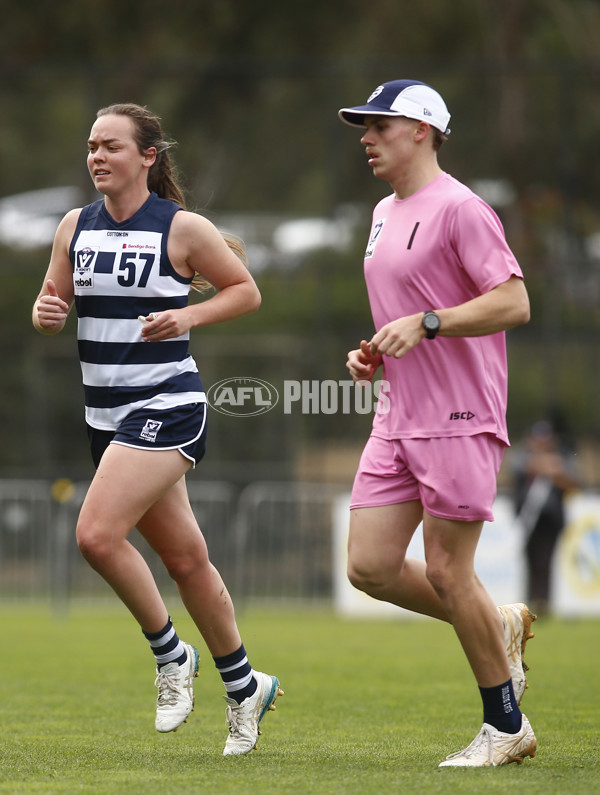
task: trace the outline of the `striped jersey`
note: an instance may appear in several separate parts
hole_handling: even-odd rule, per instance
[[[117,222],[107,213],[103,198],[83,208],[70,247],[69,254],[73,269],[75,304],[78,317],[78,346],[84,386],[86,422],[94,428],[113,431],[132,410],[146,409],[160,410],[191,403],[205,402],[205,395],[195,362],[189,352],[189,331],[177,338],[158,342],[144,342],[141,336],[142,325],[137,317],[187,306],[191,279],[177,274],[167,256],[167,241],[172,219],[181,206],[152,194],[142,207],[127,221]]]

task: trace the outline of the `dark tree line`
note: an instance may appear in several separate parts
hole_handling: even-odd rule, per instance
[[[599,3],[588,0],[430,0],[422,3],[374,0],[367,7],[356,0],[248,3],[241,0],[160,3],[155,0],[109,0],[100,7],[76,0],[9,5],[4,11],[0,37],[0,199],[24,191],[71,185],[92,199],[85,163],[85,142],[97,108],[114,101],[139,101],[159,113],[169,134],[180,143],[174,153],[191,205],[214,219],[247,216],[258,219],[316,216],[332,219],[349,206],[357,213],[353,241],[345,251],[320,250],[295,262],[296,268],[270,267],[256,275],[264,296],[262,311],[230,328],[208,330],[202,338],[223,354],[205,362],[212,378],[227,375],[244,364],[235,359],[233,337],[268,342],[269,355],[245,360],[265,377],[275,379],[285,365],[299,378],[344,378],[343,356],[370,320],[362,286],[361,255],[371,205],[387,190],[368,173],[358,141],[361,134],[338,123],[337,108],[364,100],[377,83],[403,75],[429,81],[442,92],[452,113],[452,136],[440,155],[442,167],[491,196],[525,272],[533,303],[533,323],[510,336],[512,373],[509,420],[519,433],[533,416],[558,405],[571,415],[575,432],[600,436],[596,404],[600,381],[596,340],[600,317],[600,162],[596,154],[600,119]],[[58,461],[79,461],[85,450],[74,443],[67,429],[80,423],[80,392],[70,359],[73,340],[62,342],[58,356],[51,341],[37,339],[29,326],[29,309],[49,257],[49,250],[21,251],[0,245],[2,282],[0,339],[4,384],[0,404],[6,427],[0,470],[37,471]],[[289,429],[281,417],[283,447],[262,432],[260,445],[247,443],[265,461],[289,460],[301,440],[362,437],[365,424],[341,417],[325,425],[317,418],[304,418]],[[30,430],[27,445],[16,442],[19,421]],[[295,359],[286,361],[284,339],[291,340]],[[217,424],[215,433],[225,440],[230,432]]]

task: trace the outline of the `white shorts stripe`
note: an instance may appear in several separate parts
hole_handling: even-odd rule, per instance
[[[195,403],[206,403],[206,396],[204,392],[184,392],[180,393],[165,393],[148,400],[127,404],[121,407],[104,409],[90,407],[86,407],[85,416],[86,422],[94,428],[111,431],[115,430],[130,413],[138,409],[159,410],[165,410],[179,406]]]

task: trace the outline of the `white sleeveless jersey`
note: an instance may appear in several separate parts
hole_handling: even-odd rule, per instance
[[[94,428],[113,431],[132,410],[145,409],[160,410],[191,403],[205,402],[206,398],[196,365],[188,350],[189,332],[177,338],[159,342],[143,342],[141,335],[142,326],[138,316],[187,306],[191,279],[180,276],[173,268],[167,256],[167,240],[173,216],[181,208],[173,202],[161,199],[154,192],[142,207],[128,220],[118,223],[108,214],[102,199],[82,209],[69,252],[73,270],[75,301],[78,318],[78,345],[84,386],[86,422]]]

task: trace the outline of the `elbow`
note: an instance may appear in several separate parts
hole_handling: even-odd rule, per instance
[[[527,324],[530,320],[531,316],[530,304],[526,295],[525,298],[521,301],[519,306],[517,309],[515,326],[519,326]]]
[[[259,289],[255,286],[253,293],[249,300],[249,311],[253,312],[257,311],[260,307],[262,302],[262,297]]]
[[[510,315],[510,320],[506,323],[505,330],[509,330],[526,324],[530,321],[530,314],[529,307],[525,307],[523,308],[514,308]]]
[[[527,324],[530,320],[531,315],[529,298],[526,290],[522,282],[515,282],[519,288],[517,292],[513,291],[512,299],[510,302],[509,316],[510,314],[510,328],[516,327]]]

